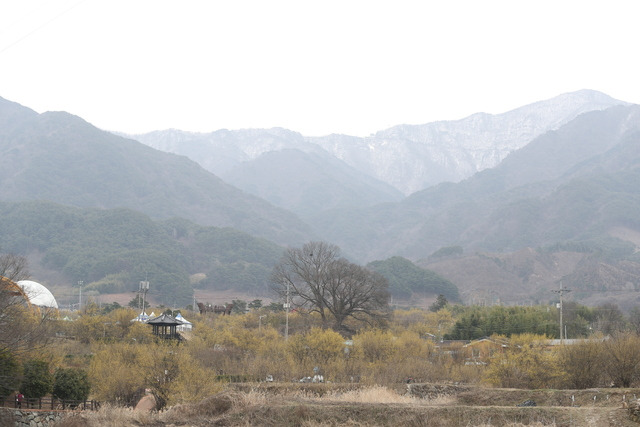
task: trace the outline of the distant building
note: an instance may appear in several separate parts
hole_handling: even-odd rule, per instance
[[[34,281],[26,280],[17,281],[17,284],[22,290],[24,294],[27,298],[30,304],[40,307],[58,309],[58,305],[56,300],[52,293],[43,285]]]
[[[148,316],[144,310],[140,313],[140,314],[130,321],[133,322],[137,322],[146,323],[151,317],[149,314]]]
[[[155,318],[150,319],[145,323],[152,325],[153,328],[152,333],[157,337],[163,339],[172,339],[181,340],[181,335],[177,332],[177,328],[181,323],[173,317],[167,314],[163,314]]]
[[[181,314],[182,313],[178,313],[175,317],[176,320],[181,323],[181,324],[177,326],[177,331],[182,332],[187,331],[191,331],[193,328],[193,324],[184,318]]]

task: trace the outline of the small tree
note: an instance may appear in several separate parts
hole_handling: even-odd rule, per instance
[[[258,299],[255,299],[248,304],[248,308],[253,309],[258,309],[262,307],[262,300]]]
[[[429,311],[436,312],[445,307],[448,303],[447,299],[446,298],[443,294],[439,294],[435,302],[429,307]]]
[[[105,314],[107,314],[115,310],[121,309],[122,307],[119,303],[114,301],[113,303],[108,303],[103,305],[102,309],[102,313]]]
[[[513,335],[508,348],[492,357],[490,363],[485,372],[485,380],[494,385],[505,388],[524,388],[529,389],[554,388],[561,382],[563,374],[555,354],[545,352],[542,343],[546,340],[546,336],[539,336],[532,334]]]
[[[128,304],[128,306],[134,308],[139,308],[143,303],[143,299],[138,293]],[[144,300],[144,309],[145,309],[151,306],[149,305],[148,301]]]
[[[617,387],[630,387],[632,383],[640,377],[640,337],[632,333],[619,333],[612,338],[604,342],[603,363],[604,370]]]
[[[386,363],[395,352],[394,343],[394,337],[390,332],[377,329],[370,329],[359,333],[353,337],[354,347],[354,354],[359,358],[369,363],[383,362]]]
[[[40,360],[31,360],[24,363],[24,375],[21,387],[22,393],[28,398],[40,398],[51,392],[53,384],[53,376],[50,371],[48,362]]]
[[[601,342],[585,342],[580,344],[563,346],[560,350],[559,356],[562,367],[566,374],[566,383],[568,387],[575,389],[584,389],[598,386],[603,375],[603,358],[604,344]]]
[[[242,314],[246,313],[247,309],[247,302],[243,300],[232,300],[233,307],[232,308],[232,313],[241,314]]]
[[[91,362],[89,370],[94,390],[93,391],[96,399],[113,403],[117,405],[124,405],[131,406],[136,404],[148,386],[145,382],[144,374],[141,369],[153,355],[148,346],[134,345],[132,339],[127,342],[115,343],[97,348]],[[149,326],[135,322],[138,326],[134,326],[133,332],[137,328],[149,330]]]
[[[56,371],[55,376],[55,380],[53,388],[53,396],[59,399],[68,400],[83,401],[88,398],[90,390],[90,385],[87,373],[82,370],[74,368],[61,368]]]
[[[266,305],[266,309],[272,312],[283,312],[284,310],[284,308],[283,303],[275,302],[271,302],[267,307]]]

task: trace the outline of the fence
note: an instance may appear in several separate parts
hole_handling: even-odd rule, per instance
[[[37,398],[24,398],[20,405],[16,400],[14,396],[10,396],[6,397],[0,397],[0,406],[5,407],[27,409],[63,410],[97,410],[99,407],[99,402],[93,400],[89,401],[66,400],[49,397]]]

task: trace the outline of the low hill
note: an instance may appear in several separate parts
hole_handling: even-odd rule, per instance
[[[607,239],[603,241],[585,241],[578,243],[562,244],[536,249],[528,248],[509,253],[476,252],[448,257],[431,257],[415,262],[419,266],[432,270],[458,286],[466,303],[483,305],[504,304],[535,304],[558,300],[557,290],[562,286],[571,291],[566,298],[592,306],[612,302],[626,311],[640,304],[640,257],[635,251],[635,245],[615,239]]]
[[[432,297],[434,296],[443,295],[451,302],[460,302],[460,296],[457,287],[447,279],[430,270],[421,268],[405,258],[399,257],[393,257],[383,261],[375,261],[368,264],[368,268],[381,274],[389,281],[389,291],[394,298],[407,299],[418,295],[422,296],[427,295]]]

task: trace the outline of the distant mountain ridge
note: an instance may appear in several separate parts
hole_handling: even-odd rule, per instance
[[[388,202],[398,202],[403,198],[402,194],[395,188],[357,171],[324,151],[306,152],[296,149],[284,149],[265,153],[253,161],[243,163],[223,175],[225,180],[249,193],[254,194],[276,205],[292,211],[306,221],[312,223],[325,212],[331,210],[375,205]]]
[[[461,120],[436,122],[420,125],[399,125],[365,138],[334,136],[310,139],[350,165],[396,187],[407,195],[443,182],[458,182],[482,170],[496,166],[510,153],[524,146],[536,137],[565,124],[585,112],[605,109],[615,105],[629,105],[597,91],[581,90],[524,106],[508,112],[496,115],[477,113]]]
[[[343,135],[332,135],[321,137],[304,137],[296,132],[278,128],[268,129],[221,130],[209,133],[192,133],[175,130],[157,131],[130,137],[157,149],[184,155],[200,163],[203,167],[224,179],[238,177],[227,173],[240,165],[253,162],[265,153],[293,148],[306,152],[317,152],[321,148],[357,171],[393,186],[406,195],[443,182],[457,182],[487,168],[495,166],[510,153],[522,147],[539,135],[559,127],[585,112],[605,109],[612,106],[628,104],[596,91],[581,90],[538,102],[498,115],[479,113],[460,120],[435,122],[422,125],[399,125],[365,138]],[[251,178],[247,175],[243,183]]]
[[[416,193],[398,203],[344,212],[338,217],[330,214],[315,224],[321,234],[350,253],[359,254],[365,261],[397,255],[412,259],[424,258],[441,247],[455,245],[478,250],[510,251],[564,241],[608,236],[610,228],[622,225],[640,230],[637,214],[640,210],[640,105],[613,107],[607,110],[585,113],[556,131],[551,131],[535,139],[526,146],[511,154],[499,166],[481,172],[458,184],[445,183]]]
[[[157,131],[142,135],[127,136],[157,149],[186,156],[234,186],[302,216],[311,223],[320,212],[339,207],[371,206],[381,203],[398,201],[403,197],[402,193],[393,187],[344,163],[317,145],[309,142],[300,134],[286,129],[274,128],[268,129],[221,130],[207,134],[184,132],[175,130]]]

